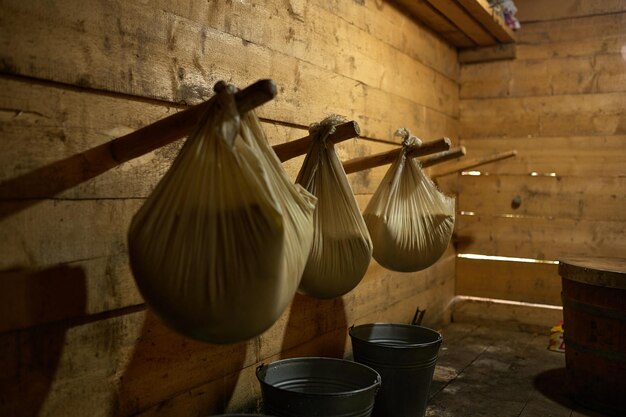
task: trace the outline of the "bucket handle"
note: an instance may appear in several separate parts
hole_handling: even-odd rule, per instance
[[[257,378],[261,373],[267,369],[268,365],[264,363],[262,363],[256,368],[256,372]]]
[[[412,320],[410,324],[418,326],[422,323],[425,313],[426,310],[420,310],[419,305],[416,309],[415,313]]]

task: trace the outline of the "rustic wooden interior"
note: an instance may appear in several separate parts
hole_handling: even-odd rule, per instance
[[[261,395],[254,373],[258,364],[286,357],[312,355],[349,356],[348,326],[371,322],[409,322],[417,308],[426,309],[424,324],[438,329],[451,322],[507,320],[522,326],[548,327],[560,318],[561,290],[556,261],[564,255],[623,256],[626,251],[626,93],[626,9],[622,1],[564,1],[516,0],[522,26],[505,52],[461,48],[491,45],[501,48],[502,39],[493,34],[436,33],[401,1],[363,0],[338,1],[272,0],[261,2],[219,1],[81,1],[29,2],[9,0],[2,3],[0,49],[0,416],[192,416],[256,409]],[[418,273],[394,273],[373,262],[361,285],[341,298],[323,301],[296,295],[291,306],[270,330],[245,344],[218,346],[195,342],[171,331],[146,307],[133,282],[126,254],[126,235],[130,219],[170,165],[182,140],[117,166],[103,158],[103,144],[211,97],[214,83],[223,79],[243,87],[261,78],[272,78],[279,88],[276,98],[256,110],[273,145],[305,137],[308,125],[336,112],[360,124],[361,138],[336,145],[343,161],[395,149],[400,142],[392,133],[403,125],[425,141],[449,136],[453,147],[464,146],[470,158],[517,150],[516,157],[437,178],[441,188],[457,197],[456,231],[448,251],[433,267]],[[363,209],[386,171],[385,166],[349,175],[355,196]],[[304,157],[283,164],[294,179]],[[428,168],[433,176],[453,168],[459,161]],[[485,298],[534,304],[490,303]],[[423,7],[450,2],[416,1]],[[460,54],[473,54],[461,65]]]

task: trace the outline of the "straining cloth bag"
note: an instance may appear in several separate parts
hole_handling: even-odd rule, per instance
[[[313,245],[303,275],[299,290],[303,294],[318,298],[331,298],[340,296],[352,290],[361,280],[367,271],[372,255],[372,245],[368,231],[353,194],[342,165],[335,151],[334,144],[328,138],[334,131],[336,125],[344,121],[341,117],[333,115],[318,124],[311,125],[310,132],[312,142],[296,181],[319,199],[314,215],[314,234]]]
[[[454,199],[446,196],[440,192],[430,178],[424,174],[418,162],[412,158],[406,156],[407,152],[415,146],[419,146],[417,138],[410,136],[407,129],[402,129],[397,132],[405,137],[401,153],[388,170],[381,183],[364,212],[364,218],[370,233],[374,247],[373,258],[387,269],[402,272],[412,272],[424,269],[435,263],[446,250],[452,234],[454,225],[455,207]]]
[[[261,333],[273,324],[291,300],[297,289],[312,244],[315,198],[299,186],[292,184],[266,140],[258,119],[252,112],[239,116],[235,105],[233,86],[218,95],[193,134],[189,137],[169,170],[132,220],[128,236],[130,261],[135,280],[143,296],[160,317],[178,331],[190,337],[214,343],[230,343],[245,340]]]

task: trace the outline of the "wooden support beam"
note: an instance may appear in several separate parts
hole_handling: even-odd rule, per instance
[[[422,168],[426,168],[435,165],[448,161],[462,157],[466,154],[466,148],[463,146],[455,148],[440,153],[424,159],[420,161]]]
[[[188,135],[193,131],[212,99],[202,103],[151,124],[129,134],[113,140],[110,144],[111,153],[117,163],[122,163],[140,156]],[[277,91],[275,83],[271,80],[260,80],[235,94],[235,98],[239,112],[249,111],[265,103],[275,97]],[[297,140],[275,146],[274,149],[279,159],[283,162],[306,153],[310,144],[310,138],[307,136]],[[352,121],[337,126],[335,132],[329,136],[334,144],[357,136],[361,133],[357,122]],[[225,89],[227,83],[220,81],[214,85],[214,89],[218,94]]]
[[[453,0],[427,0],[430,4],[457,26],[462,32],[478,45],[483,46],[492,45],[497,43],[496,38],[472,17],[463,7]]]
[[[395,0],[396,3],[400,5],[413,16],[432,29],[456,47],[465,48],[476,46],[476,43],[459,30],[450,20],[436,9],[426,0]]]
[[[112,156],[119,164],[138,157],[188,135],[193,131],[212,99],[160,120],[129,134],[113,140],[109,145]],[[249,111],[273,99],[277,93],[277,89],[273,80],[265,79],[256,82],[235,94],[238,110],[242,113]],[[217,82],[214,89],[221,91],[224,87],[224,82]]]
[[[449,170],[441,172],[435,173],[432,176],[432,178],[436,178],[465,171],[469,169],[478,167],[479,166],[494,162],[513,157],[517,155],[517,150],[510,150],[512,151],[503,152],[483,157],[478,157],[470,159],[455,167]]]
[[[293,158],[306,153],[309,148],[311,140],[309,136],[285,143],[273,146],[273,149],[281,162],[287,161]],[[331,140],[335,144],[346,140],[352,138],[358,137],[360,133],[360,129],[358,123],[354,121],[351,121],[335,126],[335,132],[329,135],[328,140]]]
[[[506,24],[501,16],[493,11],[486,0],[392,0],[398,5],[455,46],[462,49],[478,46],[488,46],[500,43],[510,43],[515,42],[514,32]]]
[[[499,15],[494,12],[487,0],[457,0],[466,10],[500,42],[505,43],[515,42],[515,37],[512,29],[510,29]]]
[[[344,171],[348,174],[392,163],[402,151],[401,147],[393,150],[364,157],[354,158],[343,163]],[[438,152],[449,150],[451,141],[447,138],[442,138],[440,139],[424,143],[420,146],[415,146],[407,152],[407,156],[412,158],[432,154]]]

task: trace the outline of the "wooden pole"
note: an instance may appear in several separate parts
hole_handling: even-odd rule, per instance
[[[431,156],[420,161],[422,168],[426,168],[435,165],[451,160],[459,158],[466,154],[466,147],[462,146]]]
[[[110,143],[110,151],[115,161],[121,163],[136,158],[190,134],[193,130],[213,98],[207,101],[153,123],[127,135],[117,138]],[[237,92],[235,96],[237,107],[240,113],[249,111],[273,99],[277,93],[277,89],[273,80],[266,79],[257,81],[246,88]],[[220,91],[225,87],[225,82],[217,82],[214,89]]]
[[[307,136],[300,139],[273,146],[273,149],[281,162],[284,162],[300,155],[304,154],[308,151],[311,141],[310,136]],[[336,126],[335,131],[327,138],[336,144],[351,138],[358,137],[360,133],[359,125],[355,121],[351,121]]]
[[[463,161],[463,163],[451,169],[433,174],[431,178],[436,178],[465,171],[469,169],[473,168],[490,163],[513,157],[517,155],[517,150],[512,150],[510,151],[498,153],[484,157],[477,157]]]
[[[392,163],[398,156],[403,149],[399,148],[397,149],[364,157],[354,158],[343,163],[346,174],[348,174],[376,167]],[[449,150],[451,142],[449,138],[443,138],[432,141],[423,143],[421,146],[414,146],[406,155],[412,158]]]

